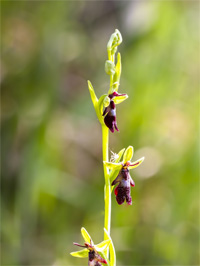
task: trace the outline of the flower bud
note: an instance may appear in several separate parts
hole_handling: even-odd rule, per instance
[[[106,60],[105,67],[105,72],[109,75],[114,75],[115,73],[115,64],[110,60]]]

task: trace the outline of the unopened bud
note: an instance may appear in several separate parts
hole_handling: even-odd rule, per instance
[[[115,65],[111,60],[107,60],[105,64],[105,72],[109,75],[114,75],[115,73]]]

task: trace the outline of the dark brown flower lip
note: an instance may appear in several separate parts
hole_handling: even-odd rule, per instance
[[[130,175],[128,167],[132,164],[129,162],[127,162],[122,164],[122,167],[117,176],[113,181],[111,185],[116,185],[118,182],[118,184],[115,189],[114,192],[116,196],[116,200],[119,205],[123,204],[126,201],[128,205],[132,205],[131,188],[131,186],[135,186],[135,184]]]
[[[105,125],[109,128],[112,133],[114,132],[114,130],[115,128],[118,132],[119,130],[117,126],[116,117],[116,109],[115,104],[113,100],[111,100],[110,103],[111,104],[107,107],[105,109],[103,113],[103,117],[105,114],[104,121]]]

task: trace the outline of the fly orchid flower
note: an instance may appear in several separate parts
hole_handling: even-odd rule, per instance
[[[88,249],[88,266],[101,266],[100,262],[103,263],[107,264],[107,261],[101,257],[94,247],[94,245],[91,239],[90,240],[90,244],[86,242],[85,241],[84,246],[74,242],[73,244],[80,247],[84,247]]]
[[[99,266],[103,265],[101,263],[107,264],[107,262],[105,258],[105,255],[104,250],[105,252],[110,244],[111,240],[106,240],[96,245],[95,246],[90,236],[86,230],[85,228],[81,228],[81,233],[85,241],[84,245],[80,245],[80,244],[74,242],[73,244],[80,247],[81,247],[85,248],[81,250],[76,252],[71,252],[70,254],[73,256],[82,258],[87,257],[88,257],[88,266]]]
[[[118,92],[114,91],[111,95],[110,93],[106,99],[106,105],[108,104],[107,108],[106,106],[103,113],[104,118],[104,122],[105,124],[110,130],[113,134],[115,128],[118,132],[119,131],[118,126],[117,128],[116,115],[116,110],[115,103],[118,103],[118,99],[115,97],[120,97],[120,99],[124,99],[128,97],[127,96],[126,94],[119,94]]]
[[[123,204],[125,200],[129,204],[127,205],[132,205],[132,200],[130,186],[135,186],[135,184],[130,175],[129,170],[137,167],[143,162],[144,158],[145,157],[143,157],[138,160],[134,162],[131,162],[131,161],[133,154],[133,147],[129,146],[126,150],[123,157],[123,161],[121,163],[117,162],[120,160],[118,157],[118,160],[114,162],[104,162],[107,167],[112,170],[110,173],[110,177],[112,180],[114,176],[114,179],[111,184],[113,186],[117,184],[118,184],[114,191],[116,198],[117,202],[119,205]],[[120,158],[122,157],[123,151],[121,151],[121,153]]]

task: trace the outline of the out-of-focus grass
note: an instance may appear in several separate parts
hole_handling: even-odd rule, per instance
[[[2,1],[1,31],[2,47],[1,51],[2,125],[2,187],[1,214],[2,265],[85,265],[88,261],[70,257],[69,252],[75,250],[72,241],[82,242],[80,231],[81,226],[85,226],[92,236],[95,242],[101,241],[103,236],[104,203],[103,198],[103,173],[101,159],[101,132],[88,92],[86,80],[91,79],[98,96],[108,90],[109,80],[104,71],[104,63],[106,59],[106,45],[111,33],[117,28],[121,31],[124,41],[120,47],[123,68],[120,92],[127,92],[129,99],[117,107],[117,119],[120,132],[110,135],[110,149],[116,153],[122,148],[132,144],[135,149],[134,160],[144,155],[146,158],[142,166],[130,172],[137,186],[132,189],[133,206],[118,206],[113,195],[112,204],[112,235],[116,248],[118,265],[199,265],[198,248],[198,198],[199,194],[197,133],[198,105],[199,60],[198,15],[199,11],[197,2],[145,2],[107,1],[89,2],[48,2]]]

